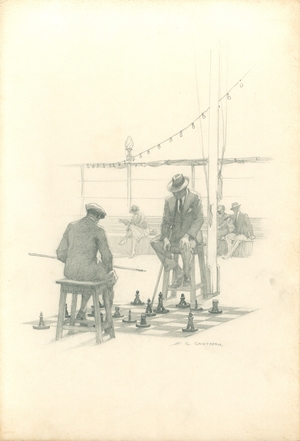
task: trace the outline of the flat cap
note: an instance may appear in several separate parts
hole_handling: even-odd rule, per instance
[[[93,210],[97,212],[103,216],[106,216],[106,212],[105,211],[102,207],[95,203],[88,203],[90,204],[86,204],[85,207],[87,211],[89,210]]]

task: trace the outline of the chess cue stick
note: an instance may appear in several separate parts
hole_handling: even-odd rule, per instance
[[[133,271],[146,272],[146,270],[144,269],[134,268],[126,267],[122,266],[114,265],[114,268],[120,269]],[[34,253],[27,253],[31,256],[47,258],[49,258],[53,259],[58,260],[57,257],[53,256],[40,254]]]

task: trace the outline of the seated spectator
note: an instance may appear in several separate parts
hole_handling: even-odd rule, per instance
[[[126,234],[124,238],[120,241],[120,245],[125,245],[127,241],[130,237],[132,240],[132,249],[130,257],[134,257],[136,250],[137,243],[144,237],[148,236],[150,232],[149,226],[144,215],[140,210],[138,206],[134,205],[133,204],[129,212],[133,214],[133,215],[130,221],[126,219],[120,219],[119,221],[125,224],[127,228],[126,229]]]
[[[228,225],[228,221],[230,220],[230,215],[228,215],[225,211],[225,206],[220,204],[217,208],[217,247],[218,255],[222,255],[224,251],[223,250],[221,240],[226,237],[225,236],[231,232]]]
[[[226,239],[228,247],[227,254],[222,259],[227,259],[232,256],[233,252],[234,252],[241,242],[255,239],[253,232],[253,228],[248,215],[241,212],[240,209],[240,205],[236,201],[232,205],[231,210],[235,213],[231,216],[231,220],[234,226],[234,231],[226,235]]]

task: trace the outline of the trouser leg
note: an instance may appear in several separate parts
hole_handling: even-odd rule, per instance
[[[183,265],[183,271],[185,279],[190,279],[190,265],[192,257],[192,253],[191,249],[187,250],[182,250],[181,253]]]
[[[154,238],[155,239],[151,240],[151,245],[155,252],[167,271],[169,271],[176,267],[178,264],[172,257],[171,253],[164,250],[163,245],[163,240]]]

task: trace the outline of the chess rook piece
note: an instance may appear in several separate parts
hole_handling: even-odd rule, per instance
[[[190,309],[194,311],[199,311],[199,312],[203,311],[203,308],[201,307],[198,308],[198,303],[196,298],[195,301],[195,307]]]
[[[38,330],[43,330],[48,329],[50,328],[49,324],[47,327],[45,324],[43,318],[43,314],[41,311],[39,318],[39,322],[38,326],[33,326],[33,329]]]
[[[146,316],[156,316],[156,315],[153,311],[152,309],[151,300],[149,299],[148,298],[147,305],[145,313]]]
[[[190,306],[190,304],[185,301],[185,296],[182,292],[179,304],[176,305],[176,307],[181,308],[189,308]]]
[[[65,305],[65,318],[70,318],[70,317],[67,307],[67,302]]]
[[[139,292],[137,289],[135,296],[135,298],[133,302],[131,302],[131,305],[144,305],[144,302],[141,301],[139,296]]]
[[[218,309],[218,305],[219,301],[217,300],[212,300],[212,309],[209,309],[208,312],[212,314],[219,314],[223,312],[223,311]]]
[[[120,312],[120,308],[116,306],[115,309],[115,313],[113,315],[114,318],[120,318],[125,316],[123,315],[121,315]]]
[[[188,315],[188,322],[187,327],[182,329],[183,332],[194,332],[198,331],[198,329],[194,327],[193,319],[194,319],[192,312],[190,311]]]
[[[160,314],[164,314],[169,312],[169,310],[165,309],[163,303],[163,295],[160,291],[158,298],[158,304],[157,308],[154,311],[155,313]]]
[[[136,320],[132,320],[131,315],[131,310],[129,310],[128,313],[128,317],[126,320],[125,317],[122,321],[122,322],[127,323],[135,323],[138,321]]]
[[[138,323],[137,322],[136,327],[147,328],[145,327],[149,327],[152,325],[148,324],[147,324],[146,320],[146,316],[145,314],[141,314],[141,318],[140,323]]]

